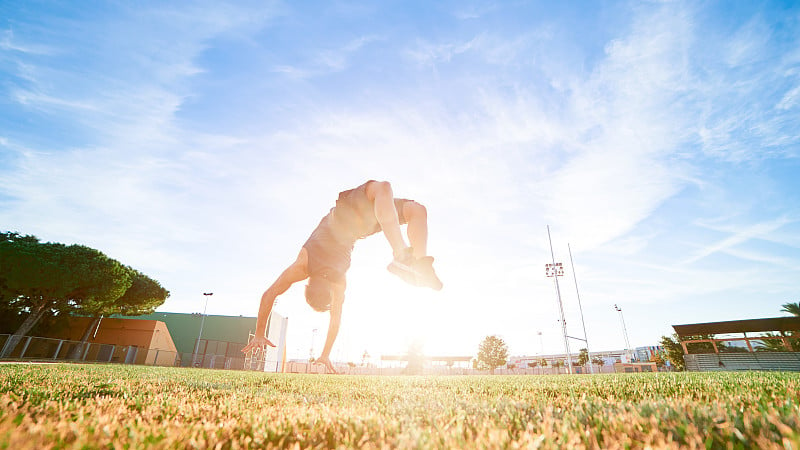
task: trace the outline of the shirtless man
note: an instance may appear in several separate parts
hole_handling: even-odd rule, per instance
[[[265,336],[267,322],[277,296],[281,295],[294,283],[308,279],[305,294],[307,303],[316,311],[330,311],[330,320],[325,345],[316,363],[323,364],[328,372],[336,373],[330,361],[330,353],[339,330],[346,283],[345,275],[350,266],[352,251],[357,240],[382,231],[393,251],[393,259],[386,269],[410,284],[439,290],[443,287],[432,266],[433,258],[427,255],[427,212],[424,206],[412,200],[394,198],[390,183],[371,180],[358,187],[340,193],[335,206],[322,220],[301,249],[297,258],[262,295],[257,320],[255,336],[241,351],[246,352],[275,345]],[[408,245],[400,229],[401,224],[407,224]]]

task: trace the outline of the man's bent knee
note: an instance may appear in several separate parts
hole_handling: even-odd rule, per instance
[[[393,193],[391,185],[388,181],[372,181],[367,186],[367,191],[368,197],[372,200],[379,197],[384,197],[393,198]]]
[[[403,214],[407,221],[420,220],[427,220],[427,210],[425,206],[415,201],[408,201],[403,204]]]

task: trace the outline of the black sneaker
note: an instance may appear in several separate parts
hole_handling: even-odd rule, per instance
[[[413,252],[412,248],[408,247],[399,254],[396,255],[391,263],[387,266],[387,270],[393,274],[399,277],[406,282],[413,285],[420,285],[417,281],[417,274],[414,269],[415,259],[413,256]]]
[[[412,264],[412,267],[416,276],[417,285],[431,288],[437,291],[443,289],[443,284],[436,274],[433,268],[433,264],[434,258],[430,256],[426,256],[415,260]]]

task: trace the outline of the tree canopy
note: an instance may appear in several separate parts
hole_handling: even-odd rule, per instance
[[[578,356],[577,365],[581,366],[585,366],[589,361],[590,360],[589,353],[587,348],[581,348]]]
[[[134,269],[127,267],[128,272],[131,282],[130,286],[125,290],[123,294],[110,301],[102,302],[88,302],[83,305],[81,312],[86,315],[110,315],[115,314],[129,316],[134,316],[153,313],[158,306],[164,303],[170,293],[156,281]]]
[[[11,232],[0,233],[0,302],[3,310],[27,314],[26,318],[14,333],[14,339],[9,339],[0,355],[5,356],[21,337],[27,334],[40,318],[46,314],[77,314],[93,316],[113,314],[135,315],[151,312],[166,299],[169,293],[156,282],[143,274],[114,260],[97,250],[81,245],[66,245],[58,243],[41,243],[37,237]]]
[[[33,313],[40,312],[50,309],[65,313],[76,311],[89,304],[98,304],[110,302],[122,296],[132,283],[128,269],[97,250],[81,245],[67,245],[56,243],[42,243],[32,236],[21,236],[16,233],[3,233],[0,237],[0,294],[7,305]]]
[[[674,333],[673,336],[662,336],[661,341],[661,345],[664,350],[665,356],[666,358],[677,371],[685,371],[685,361],[683,357],[684,354],[683,349],[680,343],[680,338]]]
[[[491,336],[487,336],[480,344],[477,359],[479,364],[487,368],[493,372],[496,368],[505,364],[508,357],[508,348],[505,342],[497,336],[493,335]]]

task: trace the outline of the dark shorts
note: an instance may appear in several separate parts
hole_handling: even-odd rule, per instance
[[[308,272],[310,276],[324,276],[334,281],[343,281],[346,272],[350,267],[352,251],[357,240],[379,232],[381,228],[375,216],[373,202],[366,197],[366,186],[369,181],[356,188],[341,192],[336,202],[336,206],[321,221],[304,245],[308,254]],[[395,207],[397,211],[400,224],[404,224],[408,221],[403,214],[402,205],[409,200],[403,199],[394,199]]]

